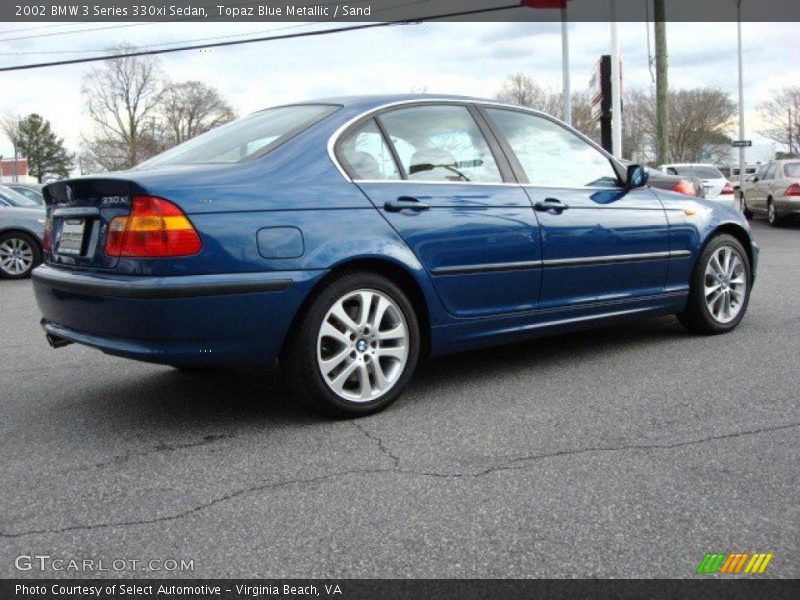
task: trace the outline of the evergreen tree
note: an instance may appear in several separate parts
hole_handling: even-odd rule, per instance
[[[63,138],[58,138],[51,129],[50,122],[44,119],[39,115],[34,113],[22,119],[19,124],[19,137],[18,146],[20,155],[28,159],[29,174],[37,179],[40,183],[47,180],[66,178],[73,167],[74,156],[67,151],[63,143]]]

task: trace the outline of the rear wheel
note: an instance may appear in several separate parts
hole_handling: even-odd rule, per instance
[[[412,376],[418,360],[420,343],[419,326],[413,307],[401,289],[385,277],[369,272],[352,272],[344,274],[331,282],[315,297],[289,341],[285,354],[285,371],[292,390],[323,412],[338,416],[358,416],[374,413],[386,407],[397,399]]]
[[[749,258],[741,243],[735,238],[725,233],[713,238],[702,252],[695,267],[692,277],[689,297],[686,309],[678,315],[680,322],[691,331],[702,334],[714,334],[725,333],[734,329],[743,318],[749,301],[751,277]]]
[[[42,262],[42,253],[38,242],[27,233],[12,231],[0,235],[0,278],[11,279],[21,279],[29,277],[32,270]]]
[[[779,227],[781,224],[781,217],[778,215],[776,206],[773,199],[769,197],[768,202],[767,219],[770,225],[774,227]]]

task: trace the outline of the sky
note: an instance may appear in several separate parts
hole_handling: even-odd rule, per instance
[[[561,89],[561,36],[559,23],[428,23],[387,27],[341,34],[161,55],[162,71],[173,81],[200,80],[217,88],[240,116],[274,104],[322,97],[368,93],[424,92],[493,97],[510,73],[524,72],[558,93]],[[325,27],[320,24],[295,25],[283,23],[148,23],[109,28],[109,23],[38,24],[32,23],[0,23],[0,65],[6,66],[84,56],[122,42],[144,46],[214,37],[275,32],[300,31]],[[91,130],[81,94],[81,79],[94,64],[76,65],[1,73],[0,113],[30,114],[35,111],[46,118],[71,151],[78,150],[81,136]],[[671,87],[676,89],[706,86],[719,87],[737,98],[736,23],[668,23],[667,28]],[[761,126],[756,107],[775,90],[788,85],[800,85],[800,40],[795,23],[744,23],[743,28],[747,136],[757,144],[766,141],[754,132]],[[570,23],[570,74],[574,91],[586,89],[598,56],[611,51],[609,23]],[[648,63],[648,23],[619,23],[624,86],[653,87]],[[13,154],[9,141],[0,139],[0,155]],[[62,52],[84,50],[84,54],[66,54]]]

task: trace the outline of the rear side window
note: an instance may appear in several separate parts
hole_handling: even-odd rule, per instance
[[[784,176],[788,178],[800,178],[800,162],[792,162],[784,165]]]
[[[765,181],[766,180],[771,180],[775,178],[775,176],[777,168],[777,163],[771,163],[768,168],[764,176]]]
[[[397,180],[402,179],[390,150],[374,120],[371,119],[351,132],[339,142],[339,153],[346,169],[354,180]]]
[[[491,108],[486,111],[508,142],[526,174],[530,184],[557,187],[617,187],[618,176],[609,159],[589,143],[569,130],[546,118],[517,111]]]
[[[700,166],[677,166],[672,168],[675,172],[675,174],[683,176],[694,177],[701,179],[720,179],[724,178],[723,174],[716,167]]]
[[[417,181],[502,183],[502,177],[494,157],[479,127],[466,107],[451,105],[414,106],[395,110],[380,115],[379,119],[396,151],[409,180]]]
[[[139,164],[136,168],[147,168],[176,165],[211,163],[235,163],[265,153],[334,112],[339,106],[327,105],[294,105],[267,109],[250,115],[207,132]]]

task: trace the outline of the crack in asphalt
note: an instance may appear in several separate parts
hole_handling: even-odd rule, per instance
[[[524,469],[531,464],[541,460],[597,452],[612,452],[634,450],[657,450],[672,449],[747,436],[763,434],[800,427],[800,423],[791,423],[679,442],[663,444],[631,444],[615,446],[602,446],[574,449],[519,457],[491,466],[479,471],[460,473],[445,473],[408,469],[402,469],[397,466],[399,458],[388,450],[379,438],[370,434],[359,425],[354,425],[369,438],[377,442],[380,451],[397,461],[394,468],[351,469],[312,477],[291,479],[254,485],[210,500],[178,513],[149,519],[73,525],[61,528],[33,530],[11,533],[0,531],[0,538],[20,538],[34,535],[57,534],[80,530],[88,531],[107,528],[156,524],[181,519],[214,506],[250,493],[285,487],[297,484],[313,484],[339,477],[364,474],[383,474],[390,473],[446,479],[477,478],[496,472]],[[212,442],[194,443],[198,446]]]
[[[378,448],[380,451],[391,459],[395,467],[398,469],[401,458],[393,453],[384,442],[383,439],[367,430],[359,423],[353,420],[352,424],[369,439],[377,443]]]

